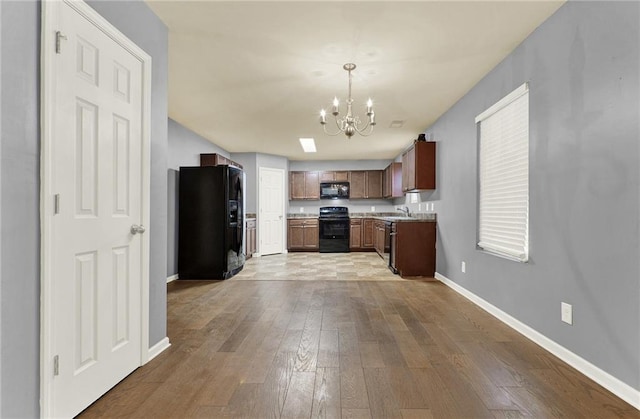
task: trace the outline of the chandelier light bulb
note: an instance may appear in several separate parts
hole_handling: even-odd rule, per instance
[[[370,97],[366,103],[366,114],[368,118],[365,124],[360,120],[358,116],[354,116],[352,112],[352,107],[353,99],[351,94],[352,88],[352,77],[351,73],[357,66],[353,63],[347,63],[342,68],[348,72],[349,81],[348,90],[348,95],[346,100],[347,106],[346,114],[342,117],[339,117],[339,101],[336,95],[332,103],[332,114],[335,118],[336,127],[338,128],[338,132],[332,133],[328,132],[326,126],[326,112],[323,108],[320,113],[320,122],[323,127],[324,132],[329,135],[334,136],[343,133],[350,139],[356,133],[366,137],[373,132],[373,128],[376,124],[375,119],[375,114],[373,108],[373,102]]]
[[[324,125],[325,123],[326,125],[326,112],[323,108],[320,112],[320,123]]]

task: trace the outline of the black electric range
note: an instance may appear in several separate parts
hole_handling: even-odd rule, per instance
[[[319,211],[319,252],[326,253],[330,253],[349,252],[349,244],[350,222],[349,215],[347,207],[321,207]]]

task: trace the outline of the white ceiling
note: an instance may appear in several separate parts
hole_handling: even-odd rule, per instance
[[[169,1],[147,0],[148,4],[169,28],[169,117],[230,152],[258,152],[285,156],[292,160],[393,159],[505,57],[561,5],[564,1],[449,1],[375,2]],[[365,103],[369,96],[373,99],[378,124],[373,135],[348,139],[343,135],[332,137],[324,134],[318,120],[320,108],[329,108],[334,95],[345,102],[349,78],[342,67],[347,61],[358,64],[353,73],[354,113],[365,119]],[[318,153],[302,153],[298,137],[315,137]],[[388,127],[393,120],[405,121],[401,129]]]

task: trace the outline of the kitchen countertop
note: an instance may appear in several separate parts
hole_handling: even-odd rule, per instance
[[[287,219],[306,218],[318,218],[318,214],[316,213],[290,213],[288,214],[287,215]]]
[[[385,221],[398,222],[433,222],[437,221],[437,213],[420,213],[418,214],[413,214],[409,217],[403,216],[392,216],[372,217],[372,218],[381,220]]]
[[[413,214],[409,217],[401,216],[396,212],[380,213],[359,213],[355,212],[349,214],[351,219],[356,219],[371,218],[385,221],[400,222],[430,222],[437,221],[437,213],[417,213]],[[310,213],[287,213],[287,219],[318,218],[318,214]]]

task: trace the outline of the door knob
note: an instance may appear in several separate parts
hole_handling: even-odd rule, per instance
[[[138,225],[134,224],[133,226],[132,224],[130,231],[132,235],[138,234],[139,233],[141,234],[145,232],[145,227],[141,225]]]

